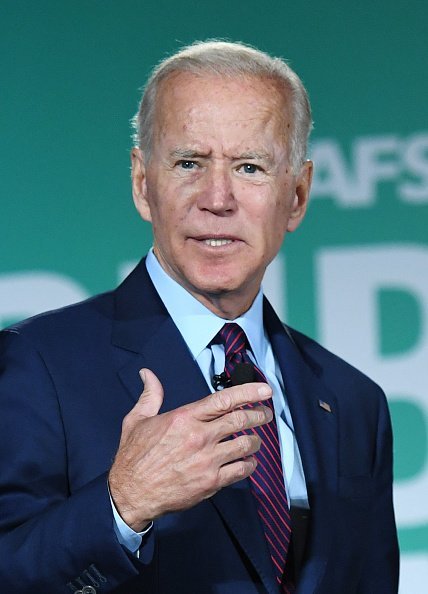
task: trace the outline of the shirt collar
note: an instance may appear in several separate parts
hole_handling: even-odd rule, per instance
[[[249,310],[235,320],[226,320],[214,314],[164,271],[151,249],[146,257],[146,265],[148,273],[159,295],[172,319],[183,337],[194,359],[198,357],[226,322],[235,322],[243,328],[247,336],[256,361],[264,361],[267,345],[263,325],[263,295],[261,287]]]

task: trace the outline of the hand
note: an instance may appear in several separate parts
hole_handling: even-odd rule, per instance
[[[124,419],[119,447],[109,475],[110,492],[116,507],[124,521],[135,531],[140,531],[152,520],[169,512],[187,509],[210,497],[223,487],[248,477],[254,470],[257,464],[254,455],[260,448],[260,438],[254,434],[228,438],[241,430],[265,424],[272,420],[272,410],[264,405],[242,410],[243,405],[268,399],[272,393],[271,388],[265,383],[250,383],[233,387],[211,394],[201,400],[162,414],[158,414],[163,401],[163,388],[157,377],[148,368],[140,371],[144,384],[144,390],[137,403]]]

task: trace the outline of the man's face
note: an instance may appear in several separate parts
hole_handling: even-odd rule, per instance
[[[304,216],[311,178],[311,164],[307,163],[297,176],[292,174],[288,158],[287,135],[291,122],[282,97],[272,82],[253,77],[232,80],[214,75],[199,76],[189,73],[177,73],[162,82],[156,109],[151,157],[147,164],[138,148],[133,150],[133,190],[135,203],[142,217],[153,225],[155,255],[166,272],[209,308],[224,317],[235,317],[249,308],[259,288],[266,267],[278,252],[286,232],[294,230]]]

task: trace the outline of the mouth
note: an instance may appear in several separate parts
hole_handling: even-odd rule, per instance
[[[211,248],[220,248],[234,244],[242,241],[237,237],[229,235],[225,236],[203,234],[205,235],[194,236],[190,238],[200,244],[205,245]]]
[[[218,247],[227,245],[232,243],[234,241],[233,240],[225,238],[208,238],[203,240],[203,243],[211,247]]]

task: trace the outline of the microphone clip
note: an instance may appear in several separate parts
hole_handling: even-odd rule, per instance
[[[214,375],[212,379],[213,388],[218,391],[233,386],[240,385],[251,382],[257,381],[254,367],[251,363],[241,362],[235,365],[231,372],[230,377],[227,375],[225,371],[218,375]]]
[[[215,375],[212,378],[212,384],[215,390],[218,391],[231,386],[232,385],[231,378],[226,375],[226,372],[223,371],[221,374]]]

